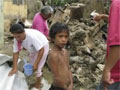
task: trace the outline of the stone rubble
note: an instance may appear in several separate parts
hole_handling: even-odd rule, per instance
[[[68,47],[67,47],[70,53],[70,64],[74,79],[74,90],[95,90],[100,81],[102,73],[104,66],[104,61],[106,53],[106,46],[105,41],[102,37],[102,36],[104,33],[104,32],[100,30],[100,25],[97,25],[97,23],[90,20],[82,20],[82,22],[79,20],[70,20],[68,23],[68,25],[70,29],[70,38],[69,42]]]

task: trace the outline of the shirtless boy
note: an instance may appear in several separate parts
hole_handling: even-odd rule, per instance
[[[67,26],[65,24],[57,22],[58,23],[53,24],[50,30],[50,31],[49,35],[53,43],[52,47],[51,45],[51,51],[50,49],[48,60],[48,64],[52,73],[53,73],[53,79],[54,77],[53,84],[50,86],[52,87],[48,90],[72,90],[73,88],[73,83],[72,74],[69,67],[69,56],[67,50],[64,48],[67,43],[69,36],[69,30]]]

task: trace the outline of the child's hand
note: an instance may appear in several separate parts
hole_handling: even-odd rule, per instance
[[[68,87],[67,90],[72,90],[72,88],[70,87]]]
[[[67,89],[68,90],[73,90],[73,85],[71,83]]]
[[[9,72],[8,76],[11,76],[17,72],[17,69],[13,69]]]

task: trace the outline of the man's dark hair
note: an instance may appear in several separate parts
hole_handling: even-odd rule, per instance
[[[18,24],[13,24],[10,28],[10,32],[13,33],[23,33],[24,31],[24,29],[22,25]]]
[[[66,24],[60,23],[61,22],[56,22],[56,23],[52,25],[49,33],[50,38],[53,39],[55,38],[56,34],[64,31],[68,33],[69,36],[69,29]]]

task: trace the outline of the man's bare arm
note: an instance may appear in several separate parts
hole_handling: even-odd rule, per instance
[[[106,60],[105,66],[105,70],[110,71],[116,63],[120,58],[120,45],[114,45],[116,46],[111,46],[110,48],[109,57],[108,55],[108,60]]]
[[[120,46],[111,46],[110,48],[109,57],[108,55],[108,60],[106,60],[104,69],[102,77],[102,79],[104,86],[104,90],[107,90],[107,86],[113,84],[114,82],[112,78],[111,80],[111,73],[110,72],[111,70],[115,65],[120,58]]]
[[[100,15],[96,15],[94,18],[95,21],[106,20],[108,20],[109,16],[110,15],[104,14],[98,14]]]
[[[105,14],[101,14],[102,19],[107,20],[108,20],[109,16],[110,15]]]

